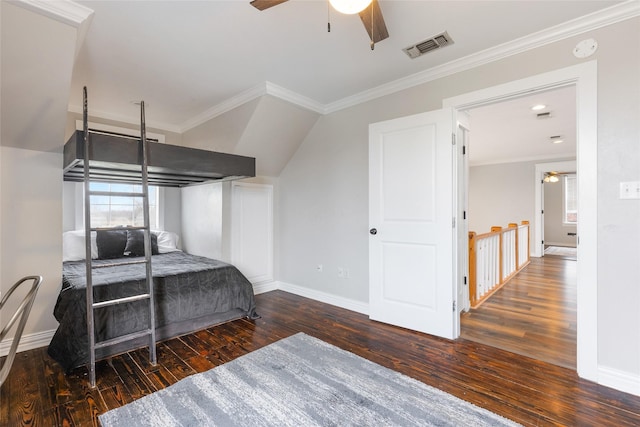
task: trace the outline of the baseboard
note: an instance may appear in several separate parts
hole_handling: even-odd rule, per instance
[[[368,315],[369,313],[369,304],[363,302],[315,290],[285,282],[277,282],[279,291],[281,290],[304,297],[339,307],[363,314]]]
[[[573,248],[577,247],[575,244],[559,242],[549,242],[545,241],[544,244],[546,246],[552,246],[565,247],[569,247]]]
[[[20,340],[17,350],[19,352],[30,350],[37,348],[48,346],[56,330],[52,330],[23,335]],[[0,357],[8,355],[13,339],[8,339],[4,342],[0,343]]]
[[[254,294],[260,294],[279,289],[278,286],[278,282],[272,281],[268,281],[270,282],[264,282],[253,284]]]
[[[607,367],[598,366],[598,383],[611,388],[638,396],[640,396],[640,375],[630,373]]]

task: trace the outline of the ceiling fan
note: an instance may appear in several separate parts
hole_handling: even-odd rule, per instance
[[[366,8],[358,13],[367,32],[371,41],[371,49],[373,50],[375,43],[376,43],[389,37],[389,36],[378,0],[372,0]],[[261,11],[288,1],[289,0],[251,0],[250,4]],[[335,2],[335,0],[331,0],[332,6]]]

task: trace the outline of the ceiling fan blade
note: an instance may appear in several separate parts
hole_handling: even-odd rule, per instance
[[[376,43],[389,37],[389,36],[378,0],[373,0],[371,4],[366,9],[359,13],[360,17],[371,40]]]
[[[251,3],[250,4],[259,10],[264,10],[282,3],[287,1],[289,0],[253,0],[249,2]]]

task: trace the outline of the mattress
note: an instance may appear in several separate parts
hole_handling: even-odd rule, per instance
[[[152,256],[152,268],[154,287],[156,330],[156,339],[161,340],[205,328],[214,324],[244,317],[257,318],[253,288],[251,284],[235,266],[216,260],[176,251]],[[48,348],[48,354],[67,371],[87,363],[89,359],[86,313],[86,266],[84,261],[63,262],[63,277],[62,286],[54,310],[54,315],[59,325]],[[131,264],[94,269],[92,277],[94,302],[124,297],[144,293],[146,289],[145,264]],[[147,299],[96,309],[94,319],[96,341],[103,341],[118,336],[147,329],[149,316]],[[99,359],[147,345],[148,338],[139,339],[100,349],[95,355]],[[108,264],[131,259],[94,260],[93,265]]]

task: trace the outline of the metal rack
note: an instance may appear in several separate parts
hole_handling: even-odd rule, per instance
[[[96,385],[95,363],[96,359],[96,350],[145,336],[149,336],[149,358],[152,365],[157,364],[156,345],[155,310],[152,272],[151,257],[152,252],[149,213],[148,147],[146,132],[144,101],[140,103],[141,111],[141,137],[139,141],[139,162],[141,178],[141,192],[115,192],[93,191],[90,186],[91,176],[89,167],[84,167],[84,206],[85,228],[86,294],[87,320],[87,328],[90,358],[89,375],[90,384],[92,388]],[[144,259],[106,264],[93,265],[91,253],[91,234],[98,231],[109,230],[109,228],[95,228],[91,226],[91,196],[106,196],[142,198],[143,204],[144,225],[140,227],[128,227],[127,230],[144,230]],[[110,266],[128,264],[146,264],[146,292],[139,294],[117,299],[94,302],[93,285],[92,276],[94,269]],[[95,310],[99,310],[114,305],[133,302],[147,299],[149,310],[149,324],[147,329],[101,341],[96,342],[94,323]],[[88,113],[87,90],[84,86],[83,94],[84,165],[89,165],[92,150],[91,143],[91,135],[88,128]]]

